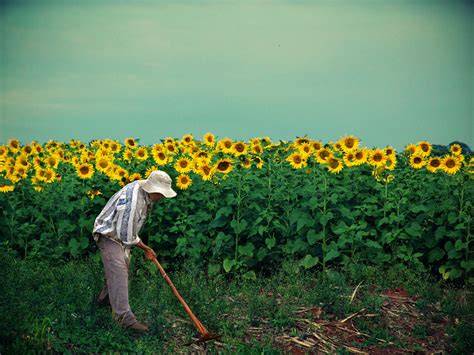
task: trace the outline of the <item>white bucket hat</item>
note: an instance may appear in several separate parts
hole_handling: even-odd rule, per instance
[[[177,194],[171,187],[172,183],[172,179],[170,177],[167,173],[163,171],[156,170],[152,171],[147,180],[139,180],[138,183],[142,189],[149,193],[160,193],[167,198],[171,198],[176,196]]]

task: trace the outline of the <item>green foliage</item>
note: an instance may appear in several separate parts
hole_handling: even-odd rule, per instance
[[[453,176],[416,170],[408,166],[402,155],[394,172],[395,180],[389,183],[382,183],[373,179],[368,166],[344,169],[339,175],[329,173],[319,164],[311,164],[309,171],[292,169],[286,162],[274,162],[272,154],[265,152],[262,156],[265,162],[264,168],[236,169],[224,179],[215,184],[195,179],[190,189],[180,192],[176,198],[161,201],[154,206],[152,213],[141,234],[142,239],[155,249],[159,257],[188,258],[208,264],[212,273],[239,271],[244,273],[250,270],[266,272],[290,258],[301,260],[300,267],[325,269],[332,266],[349,265],[354,262],[378,265],[401,263],[408,267],[425,268],[447,280],[474,282],[474,260],[472,246],[472,208],[473,184],[469,174],[463,171]],[[94,221],[107,201],[120,187],[97,173],[91,180],[79,180],[68,165],[59,171],[63,177],[62,182],[48,185],[42,193],[37,193],[27,181],[19,181],[14,192],[0,194],[1,247],[25,258],[48,258],[54,260],[83,258],[97,250],[91,234]],[[103,194],[92,199],[86,193],[92,189],[99,189]],[[169,173],[175,179],[176,172]]]

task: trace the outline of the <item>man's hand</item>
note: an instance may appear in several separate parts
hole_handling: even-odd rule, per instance
[[[153,251],[154,250],[145,244],[140,240],[140,241],[136,246],[140,248],[145,251],[145,256],[148,260],[152,261],[155,257],[156,259],[156,253]]]
[[[145,251],[145,256],[148,260],[152,261],[155,257],[156,259],[156,254],[153,249],[150,248]]]

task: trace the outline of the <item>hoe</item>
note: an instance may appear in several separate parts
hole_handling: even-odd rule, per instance
[[[220,336],[219,334],[209,333],[193,313],[186,303],[180,295],[162,267],[155,257],[152,261],[158,268],[165,279],[171,288],[176,297],[177,297],[194,323],[197,329],[201,333],[201,337],[196,341],[185,344],[185,345],[189,345],[193,343],[200,343],[219,338]]]

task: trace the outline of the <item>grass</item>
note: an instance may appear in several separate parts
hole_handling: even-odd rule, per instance
[[[398,265],[385,269],[361,265],[357,265],[341,269],[330,269],[324,274],[320,271],[302,271],[295,267],[285,267],[265,276],[257,274],[257,280],[245,280],[229,275],[207,276],[202,267],[185,260],[180,267],[164,266],[170,278],[185,301],[207,329],[222,334],[219,343],[210,342],[200,347],[210,352],[236,352],[277,354],[297,348],[302,351],[309,350],[295,343],[288,342],[289,336],[305,341],[318,324],[338,321],[362,309],[366,310],[365,316],[355,316],[351,321],[359,332],[366,334],[363,341],[353,341],[352,346],[368,351],[376,349],[426,350],[420,341],[432,335],[436,339],[437,329],[444,329],[450,336],[436,340],[445,352],[461,354],[470,351],[474,346],[472,342],[474,301],[472,292],[464,288],[451,286],[436,281],[429,275],[416,273]],[[171,353],[197,350],[183,345],[199,335],[186,312],[154,265],[144,259],[139,251],[134,251],[130,267],[130,304],[137,318],[150,324],[150,333],[140,335],[121,328],[113,322],[110,308],[98,307],[94,301],[105,281],[99,253],[86,260],[77,260],[55,265],[44,261],[18,260],[9,255],[2,255],[0,261],[3,277],[1,285],[0,310],[2,316],[0,327],[0,353],[22,353],[34,351],[81,352],[125,351]],[[403,289],[411,296],[416,297],[416,302],[393,305],[383,292],[388,289]],[[411,312],[412,322],[392,322],[390,317],[381,315],[387,307],[396,312]],[[346,347],[337,342],[338,334],[331,334],[336,352],[342,354],[349,353]],[[360,288],[351,300],[355,288],[360,282]]]

